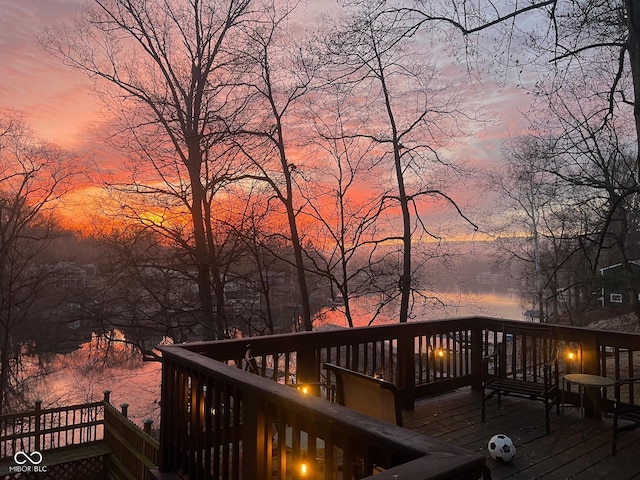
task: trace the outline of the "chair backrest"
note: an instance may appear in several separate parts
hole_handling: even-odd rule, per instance
[[[542,337],[535,338],[531,337],[521,338],[505,335],[502,341],[495,344],[492,352],[485,357],[486,362],[483,371],[483,375],[489,374],[494,376],[516,378],[532,381],[545,381],[545,375],[552,375],[547,381],[557,384],[559,380],[558,347],[557,342],[554,338]]]
[[[401,426],[402,422],[399,393],[395,385],[389,382],[362,374],[333,364],[325,363],[324,369],[334,374],[336,381],[336,399],[337,403],[370,416]]]

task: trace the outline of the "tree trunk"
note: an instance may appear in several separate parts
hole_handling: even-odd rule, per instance
[[[201,163],[190,160],[189,171],[192,190],[192,202],[191,213],[194,232],[194,258],[197,271],[197,278],[198,294],[200,305],[200,318],[203,328],[203,338],[206,340],[224,338],[223,326],[218,324],[214,315],[213,300],[211,290],[211,284],[209,258],[204,221],[204,209],[205,193],[200,178],[200,167]]]
[[[5,330],[4,334],[5,336],[0,357],[0,415],[5,414],[5,408],[6,394],[8,387],[8,376],[10,365],[10,349],[9,332]]]
[[[395,146],[394,149],[395,166],[399,192],[399,198],[401,206],[403,222],[403,234],[402,238],[403,246],[403,264],[402,275],[400,279],[401,299],[399,322],[403,323],[408,321],[409,313],[409,306],[411,290],[411,270],[412,242],[409,207],[404,182],[399,147]]]
[[[632,76],[634,93],[634,113],[636,136],[636,169],[634,177],[637,185],[640,185],[640,7],[635,0],[625,0],[625,7],[627,14],[628,42],[627,45]],[[638,322],[640,323],[640,303],[636,296],[634,306]],[[634,207],[637,207],[637,194],[634,202]]]
[[[313,327],[312,324],[308,289],[306,279],[303,256],[302,247],[300,241],[295,214],[291,200],[286,203],[287,214],[291,232],[291,239],[293,248],[299,294],[302,311],[302,323],[304,331],[311,331]],[[286,182],[290,185],[290,179]]]
[[[625,0],[625,6],[627,13],[628,41],[627,45],[633,82],[634,96],[634,115],[635,121],[637,149],[636,158],[636,167],[635,178],[637,183],[640,183],[640,36],[640,8],[635,0]]]
[[[204,203],[205,223],[206,236],[207,240],[208,261],[215,300],[215,313],[211,312],[214,316],[218,331],[218,338],[228,338],[229,334],[229,327],[225,307],[224,284],[222,280],[221,267],[221,257],[217,254],[213,228],[213,220],[210,202]]]
[[[401,295],[401,299],[399,317],[399,322],[404,323],[408,321],[411,290],[411,273],[412,245],[411,222],[408,199],[406,192],[403,171],[401,150],[401,146],[390,97],[380,58],[378,56],[379,78],[381,85],[392,133],[392,140],[395,172],[398,185],[398,199],[401,207],[403,226],[402,242],[403,248],[403,262],[402,273],[399,280],[399,286]]]
[[[302,312],[302,323],[304,331],[310,331],[313,329],[309,296],[304,264],[303,252],[297,227],[297,221],[293,201],[293,184],[292,173],[295,169],[294,165],[289,164],[285,147],[282,120],[281,116],[278,112],[273,97],[270,97],[271,108],[277,123],[277,143],[281,166],[285,181],[286,195],[280,198],[284,203],[287,214],[291,237],[291,241],[294,254],[294,260],[300,301]]]

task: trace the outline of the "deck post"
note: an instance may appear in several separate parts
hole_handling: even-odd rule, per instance
[[[264,409],[259,400],[255,395],[250,394],[245,396],[243,400],[242,417],[242,473],[244,478],[259,480],[267,480],[266,471],[266,458],[267,447],[266,440],[267,430],[265,426],[266,421]]]
[[[34,436],[35,434],[34,443],[34,451],[40,451],[41,447],[41,422],[42,400],[39,399],[35,401],[35,416],[34,420],[36,425],[34,425],[35,429]]]
[[[160,401],[161,409],[159,440],[160,447],[158,455],[158,463],[159,471],[163,473],[168,472],[174,468],[175,464],[175,458],[177,454],[175,446],[177,434],[175,427],[175,422],[179,420],[173,417],[177,416],[177,406],[173,402],[178,400],[174,397],[179,394],[177,382],[175,380],[175,373],[173,369],[173,364],[163,353],[163,361],[161,387],[161,397]]]
[[[354,371],[362,373],[367,373],[361,370],[360,361],[360,349],[358,343],[354,344],[351,344],[349,347],[351,351],[351,364],[349,368]]]
[[[143,432],[149,435],[151,434],[151,427],[153,423],[153,420],[151,419],[145,419],[143,422]]]
[[[600,365],[598,351],[597,335],[589,335],[581,339],[582,347],[581,351],[582,359],[582,373],[597,375],[601,375],[600,370]],[[600,388],[594,387],[584,387],[584,412],[586,417],[597,418],[601,418],[601,409]]]
[[[397,343],[397,348],[398,388],[401,393],[402,402],[405,409],[409,410],[413,410],[415,405],[415,359],[414,336],[406,333],[398,336]]]
[[[483,348],[483,329],[479,326],[473,326],[471,334],[471,370],[473,377],[471,385],[473,391],[480,391],[482,387],[482,370]]]
[[[317,365],[317,349],[299,349],[296,356],[297,378],[296,383],[313,383],[319,381],[319,368]]]

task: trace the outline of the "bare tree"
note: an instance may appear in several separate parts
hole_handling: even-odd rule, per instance
[[[250,14],[250,0],[194,0],[186,3],[167,0],[93,0],[78,24],[48,32],[43,45],[66,64],[100,80],[97,84],[122,118],[123,133],[142,158],[151,163],[168,188],[175,188],[178,178],[185,177],[188,190],[177,195],[188,200],[185,206],[190,213],[193,236],[193,257],[197,275],[201,320],[206,329],[205,336],[224,337],[224,320],[214,307],[212,288],[211,256],[210,243],[207,238],[207,188],[210,172],[206,169],[207,156],[219,142],[238,107],[231,97],[230,88],[235,78],[235,42],[241,43],[239,26]]]
[[[441,174],[445,170],[450,175],[462,175],[463,169],[447,160],[437,151],[462,129],[457,120],[473,121],[474,112],[463,115],[459,108],[460,101],[447,83],[438,78],[435,66],[425,62],[425,57],[419,55],[410,37],[414,27],[393,12],[387,15],[387,8],[381,1],[352,12],[351,17],[328,35],[327,47],[333,56],[334,82],[359,84],[360,101],[367,101],[370,111],[379,113],[370,118],[366,128],[352,135],[369,140],[375,146],[373,150],[380,160],[390,163],[395,192],[384,195],[379,206],[381,212],[396,208],[400,210],[401,235],[390,233],[387,237],[379,239],[380,243],[400,242],[402,249],[401,269],[397,281],[397,288],[400,293],[399,322],[408,321],[413,287],[412,246],[423,234],[437,239],[437,234],[429,229],[420,213],[422,203],[428,198],[449,204],[463,219],[467,220],[452,198],[445,192]]]
[[[583,100],[583,93],[590,80],[580,75],[575,85],[566,80],[563,95],[547,105],[542,116],[532,123],[532,128],[545,138],[531,136],[516,141],[508,151],[503,174],[490,177],[491,188],[499,191],[509,210],[518,214],[505,214],[503,220],[511,227],[500,242],[503,247],[509,244],[522,247],[526,242],[519,238],[526,231],[535,249],[509,249],[510,254],[535,265],[539,308],[543,319],[543,290],[547,293],[557,314],[556,292],[573,290],[576,285],[585,285],[592,289],[597,271],[603,266],[620,263],[629,278],[633,277],[629,261],[637,258],[638,218],[635,160],[628,130],[634,128],[627,124],[616,125],[613,118],[603,123],[596,120],[598,115],[607,115],[595,101]],[[582,295],[583,305],[578,305],[576,292],[574,302],[576,307],[589,306],[589,295]]]
[[[634,125],[625,118],[617,115],[604,120],[610,113],[592,98],[582,100],[585,87],[597,81],[581,75],[571,84],[567,81],[562,95],[554,96],[555,101],[548,103],[546,121],[533,122],[534,128],[553,133],[557,138],[554,149],[556,160],[553,172],[575,192],[582,192],[584,199],[582,204],[589,213],[586,217],[587,227],[579,238],[579,244],[586,271],[594,278],[601,267],[621,263],[628,278],[633,277],[629,261],[639,258],[638,241],[640,230],[639,186],[635,150]],[[629,281],[630,288],[635,288],[635,282]],[[630,300],[637,306],[636,295]]]
[[[352,300],[380,292],[371,287],[379,282],[372,282],[371,274],[380,259],[368,255],[375,250],[380,217],[377,179],[383,173],[379,165],[379,159],[375,154],[375,144],[357,134],[367,122],[369,117],[366,108],[361,108],[350,93],[350,88],[328,85],[323,90],[323,95],[316,95],[308,101],[309,135],[309,147],[315,157],[324,160],[317,170],[313,187],[305,194],[309,214],[315,221],[317,228],[314,254],[307,256],[318,273],[330,280],[331,300],[333,308],[343,309],[348,325],[354,327],[354,316],[352,310]],[[368,185],[371,191],[363,192],[363,185]],[[375,320],[378,309],[372,316],[371,321]],[[352,125],[357,117],[359,126]]]
[[[610,122],[620,125],[620,118],[629,117],[635,126],[636,164],[634,169],[637,183],[639,177],[640,141],[640,11],[632,0],[609,0],[601,2],[585,1],[575,2],[559,1],[549,13],[553,28],[551,37],[537,35],[535,47],[546,54],[545,56],[555,68],[552,76],[537,93],[550,94],[552,101],[556,101],[562,93],[557,90],[566,81],[571,82],[581,76],[591,79],[595,88],[583,101],[590,106],[593,115],[588,119],[593,129],[598,129]],[[574,88],[568,88],[569,95],[574,95]]]
[[[541,138],[530,136],[515,139],[509,142],[505,149],[504,165],[487,176],[487,188],[500,196],[497,205],[499,213],[498,244],[510,260],[516,259],[525,265],[530,265],[533,273],[532,303],[537,306],[539,321],[545,321],[549,314],[545,309],[545,295],[558,270],[547,268],[548,256],[552,256],[560,247],[555,241],[560,242],[572,233],[572,229],[567,226],[564,219],[569,208],[576,208],[569,193],[570,187],[553,173],[555,168],[553,143]],[[554,264],[563,263],[556,258]]]
[[[640,10],[633,0],[532,0],[528,2],[509,0],[491,0],[475,2],[459,1],[447,2],[416,0],[413,4],[386,2],[385,11],[400,15],[416,29],[437,29],[444,34],[460,34],[459,46],[463,47],[468,63],[480,57],[502,67],[503,83],[511,72],[518,74],[518,85],[530,89],[536,98],[545,97],[552,110],[563,110],[564,117],[576,120],[564,133],[570,143],[588,145],[593,134],[613,128],[627,138],[621,143],[634,145],[625,156],[633,155],[634,162],[616,162],[616,169],[625,164],[627,171],[624,175],[618,169],[616,183],[625,177],[624,194],[620,196],[609,193],[605,209],[609,212],[599,230],[599,245],[595,258],[592,251],[586,258],[601,259],[602,248],[613,236],[622,239],[620,226],[629,220],[621,204],[636,205],[638,200],[636,192],[640,177]],[[593,184],[591,171],[575,172],[571,175],[574,185]],[[601,145],[601,149],[592,150],[601,158],[612,158],[608,153],[603,157],[599,154],[617,147]],[[594,160],[593,167],[602,174],[602,160]],[[628,249],[622,256],[634,255]],[[627,223],[627,227],[634,229],[633,223]],[[591,264],[591,271],[600,266]],[[580,139],[588,130],[587,137]],[[629,132],[626,123],[632,126]]]
[[[273,334],[282,331],[290,331],[292,316],[287,306],[295,296],[291,284],[292,248],[289,240],[282,235],[278,228],[270,223],[269,201],[270,193],[264,193],[257,196],[258,201],[246,201],[247,213],[236,229],[236,234],[243,247],[243,256],[237,267],[236,274],[244,281],[245,286],[242,298],[238,299],[242,308],[237,313],[244,325],[243,331],[250,336],[257,334]],[[258,303],[253,300],[257,295],[259,299]]]
[[[272,223],[273,203],[269,201],[272,195],[270,187],[263,181],[245,180],[225,188],[225,195],[218,199],[212,208],[216,213],[219,229],[223,226],[228,261],[220,275],[224,282],[229,311],[227,316],[234,329],[248,336],[267,333],[271,334],[291,328],[291,316],[283,315],[282,302],[279,306],[274,299],[278,290],[273,277],[286,272],[289,280],[292,262],[290,253],[292,249],[281,232],[281,225]],[[290,303],[293,292],[288,291],[286,297]]]
[[[304,330],[312,330],[311,310],[302,242],[298,216],[301,208],[297,203],[297,181],[302,178],[305,166],[301,158],[295,156],[295,108],[297,103],[312,90],[316,67],[315,63],[305,49],[297,48],[295,39],[287,28],[287,23],[295,7],[285,6],[281,9],[274,3],[265,15],[264,20],[246,29],[251,43],[245,47],[244,56],[248,65],[252,66],[253,70],[246,80],[247,96],[250,100],[250,106],[246,111],[245,123],[236,132],[243,151],[252,162],[256,172],[255,178],[267,183],[284,209],[284,214],[294,255],[293,263],[295,268],[301,309],[301,323]]]
[[[47,255],[47,249],[56,229],[53,212],[61,197],[69,187],[69,183],[79,162],[61,150],[37,140],[18,115],[0,116],[0,414],[20,399],[20,390],[25,384],[21,368],[21,357],[23,353],[23,344],[30,340],[41,340],[33,330],[35,325],[41,326],[48,315],[42,312],[50,310],[64,300],[53,288],[60,275],[52,265],[52,258]]]

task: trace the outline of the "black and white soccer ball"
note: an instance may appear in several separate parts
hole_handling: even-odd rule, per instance
[[[508,463],[515,457],[516,449],[511,439],[507,436],[503,434],[496,434],[488,441],[488,450],[492,458],[500,462]]]

